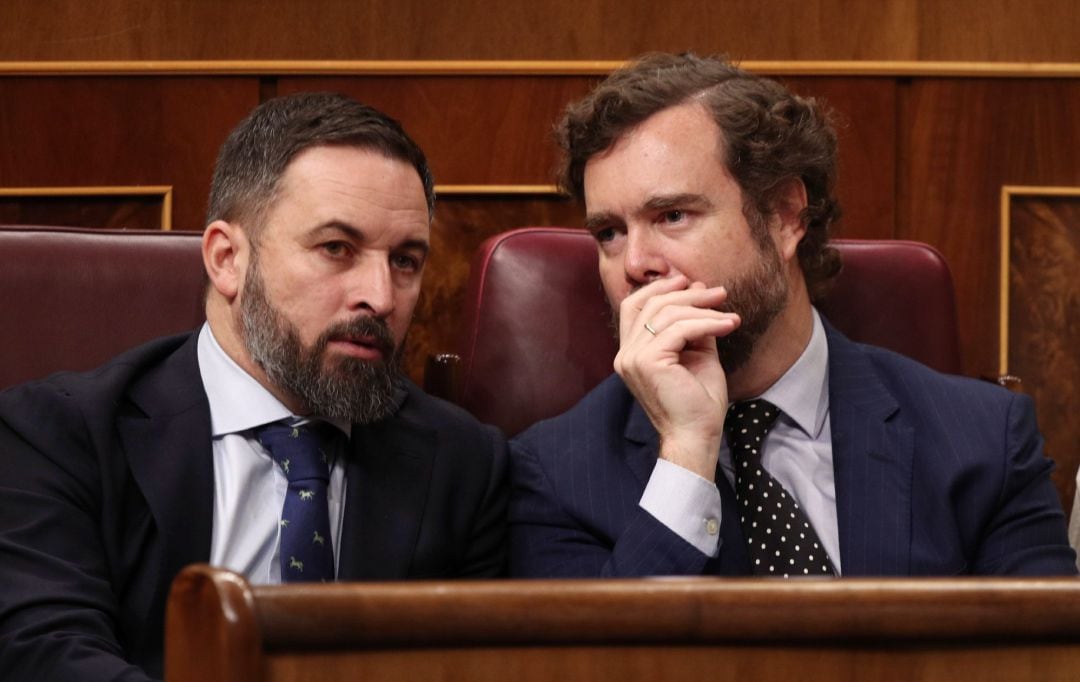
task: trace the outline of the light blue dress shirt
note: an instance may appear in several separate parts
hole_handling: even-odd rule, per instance
[[[214,504],[210,564],[242,573],[253,584],[281,583],[279,559],[279,522],[288,486],[287,478],[255,437],[253,429],[267,423],[296,416],[226,354],[215,339],[208,324],[204,324],[199,335],[197,350],[200,373],[210,406],[214,471]],[[331,455],[331,475],[328,492],[330,525],[336,566],[339,556],[345,494],[344,454],[340,445]],[[350,424],[327,419],[347,436],[337,442],[344,444],[349,436]]]
[[[841,570],[829,410],[827,341],[819,315],[814,309],[812,336],[802,354],[781,378],[759,396],[779,407],[782,413],[766,438],[761,461],[767,471],[783,485],[805,512],[827,551],[838,576]],[[737,518],[721,519],[720,495],[714,483],[665,460],[658,460],[639,505],[658,520],[704,553],[716,557],[719,552],[719,523],[739,523]],[[720,467],[734,488],[734,474],[731,454],[725,439],[719,454]]]

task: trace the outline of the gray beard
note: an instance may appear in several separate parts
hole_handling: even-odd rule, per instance
[[[240,310],[240,331],[248,352],[274,385],[299,399],[311,413],[324,417],[365,424],[384,419],[396,410],[395,391],[401,381],[401,346],[395,346],[389,329],[382,320],[367,316],[331,326],[307,349],[301,344],[298,331],[269,301],[258,265],[258,254],[253,254],[249,274],[244,287]],[[327,362],[326,347],[330,340],[345,336],[370,336],[383,353],[384,361],[368,361],[350,357],[333,358],[332,364]]]

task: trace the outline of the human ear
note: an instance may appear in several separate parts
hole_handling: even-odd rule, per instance
[[[785,261],[794,258],[799,244],[806,232],[806,228],[803,213],[807,205],[807,194],[805,186],[800,178],[789,178],[779,187],[772,208],[771,220],[772,234],[778,250]]]
[[[208,225],[203,233],[202,246],[203,260],[211,285],[222,297],[231,302],[239,292],[247,265],[249,249],[249,244],[243,231],[237,224],[218,220]]]

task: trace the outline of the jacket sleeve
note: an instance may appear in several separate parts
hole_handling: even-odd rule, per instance
[[[490,437],[490,455],[488,459],[487,482],[476,512],[461,574],[463,577],[492,578],[506,575],[506,519],[508,491],[507,486],[507,444],[502,434],[492,427],[486,427],[485,431]]]
[[[149,680],[141,670],[127,662],[116,631],[118,600],[111,583],[99,520],[101,512],[101,473],[95,466],[86,437],[64,431],[63,427],[73,415],[41,409],[33,400],[22,401],[13,424],[11,417],[12,408],[19,402],[10,390],[0,401],[0,619],[0,667],[6,680]],[[24,427],[33,424],[33,433]]]
[[[538,440],[518,440],[511,442],[510,575],[518,577],[628,577],[666,575],[701,575],[709,558],[632,501],[628,514],[610,513],[613,507],[625,507],[616,500],[621,493],[609,487],[614,481],[584,480],[566,471],[557,486],[541,462],[546,461],[536,449]],[[605,512],[588,519],[570,509],[579,505],[606,508]],[[547,453],[557,458],[559,453]]]
[[[1004,476],[995,512],[986,528],[973,565],[973,573],[992,575],[1073,575],[1077,573],[1075,552],[1069,547],[1064,514],[1055,488],[1050,477],[1054,464],[1043,455],[1043,439],[1037,428],[1032,400],[1026,395],[1014,394],[1010,403],[1002,440]]]

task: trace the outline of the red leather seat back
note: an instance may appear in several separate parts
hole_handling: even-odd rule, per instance
[[[908,356],[942,372],[956,374],[961,372],[957,315],[952,276],[943,256],[931,246],[920,242],[891,240],[833,240],[842,255],[844,266],[832,289],[818,307],[834,326],[853,340],[886,348]]]
[[[201,254],[201,233],[185,232],[133,231],[16,226],[0,228],[0,317],[7,328],[0,341],[0,389],[58,371],[91,369],[125,350],[159,336],[195,329],[204,319],[203,288],[205,277]]]
[[[465,331],[459,353],[462,359],[459,403],[483,421],[497,425],[512,436],[536,421],[565,411],[612,371],[612,362],[617,348],[608,305],[599,281],[596,244],[586,231],[564,228],[538,227],[518,229],[494,236],[483,243],[474,258],[465,306]],[[821,310],[839,329],[853,339],[893,349],[945,372],[960,371],[954,294],[949,269],[939,253],[925,244],[897,241],[836,240],[846,266]]]
[[[460,403],[483,421],[497,425],[511,435],[542,418],[566,410],[612,371],[612,360],[617,349],[609,308],[598,277],[596,243],[586,231],[560,228],[524,228],[488,238],[474,256],[466,298],[464,337],[459,352],[462,358]]]

